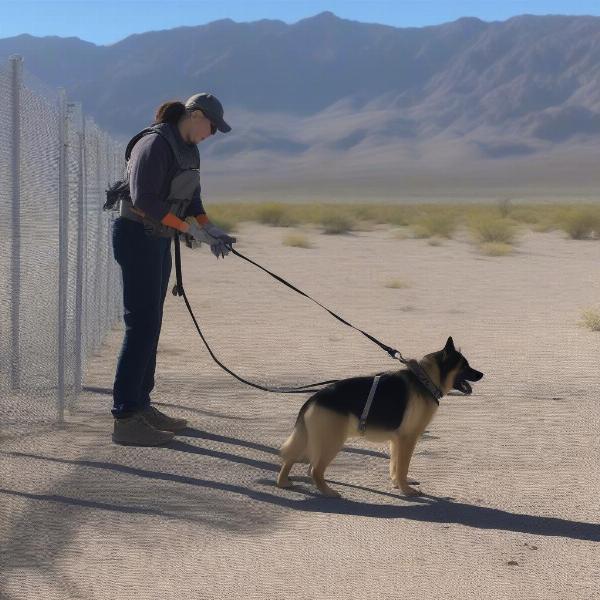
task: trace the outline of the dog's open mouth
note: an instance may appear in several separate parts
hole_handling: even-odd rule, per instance
[[[455,382],[455,388],[462,392],[466,394],[471,394],[472,392],[472,388],[470,384],[465,380],[460,380]]]

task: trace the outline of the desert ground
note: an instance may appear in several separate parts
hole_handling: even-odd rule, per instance
[[[288,599],[594,599],[600,594],[600,404],[600,333],[580,326],[581,312],[600,303],[600,241],[568,239],[561,231],[525,232],[511,256],[483,256],[464,234],[431,246],[426,239],[400,239],[385,225],[344,235],[326,235],[306,226],[303,231],[314,247],[302,248],[281,244],[288,228],[241,223],[236,249],[288,280],[360,328],[414,358],[442,348],[450,334],[472,366],[485,374],[470,396],[444,396],[437,414],[417,445],[409,476],[419,481],[423,496],[406,499],[389,481],[387,447],[353,439],[325,473],[330,485],[343,494],[341,499],[321,498],[301,465],[292,469],[293,489],[277,489],[278,449],[290,432],[305,395],[270,393],[240,383],[214,364],[195,329],[182,299],[167,295],[153,400],[163,411],[189,419],[190,427],[164,448],[141,448],[112,445],[111,389],[124,327],[115,327],[86,369],[84,391],[66,424],[3,440],[0,452],[0,596],[3,600]],[[319,307],[234,255],[218,260],[204,247],[183,252],[184,286],[202,330],[218,358],[239,375],[263,385],[290,386],[401,367],[361,334],[341,324]]]

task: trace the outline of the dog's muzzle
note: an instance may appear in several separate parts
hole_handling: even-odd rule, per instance
[[[472,388],[470,384],[465,380],[455,381],[455,389],[457,389],[465,394],[471,394],[472,392]]]

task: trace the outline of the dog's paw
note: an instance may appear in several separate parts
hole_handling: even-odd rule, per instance
[[[323,496],[331,498],[341,498],[341,494],[327,485],[317,485],[318,490],[320,491]]]
[[[284,478],[286,479],[277,480],[276,485],[278,487],[284,489],[291,488],[293,484],[292,483],[288,478]]]
[[[325,497],[332,498],[341,498],[341,494],[333,489],[330,488],[326,491],[322,492]]]
[[[393,485],[394,488],[401,488],[401,486],[399,482],[393,477],[391,478]],[[416,480],[412,479],[407,479],[407,484],[414,485],[420,485],[420,482]]]
[[[403,485],[405,486],[400,486],[402,493],[406,496],[418,496],[422,494],[420,490],[413,488],[408,485]]]

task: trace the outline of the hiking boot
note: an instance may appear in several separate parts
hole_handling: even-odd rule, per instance
[[[114,419],[114,428],[112,436],[113,442],[124,445],[151,446],[155,446],[164,444],[172,440],[174,436],[173,432],[159,430],[148,423],[141,413],[137,413],[132,416],[118,419]]]
[[[164,431],[169,431],[174,433],[187,427],[187,420],[182,418],[176,418],[170,417],[163,413],[153,406],[150,405],[140,413],[150,425],[157,429]]]

